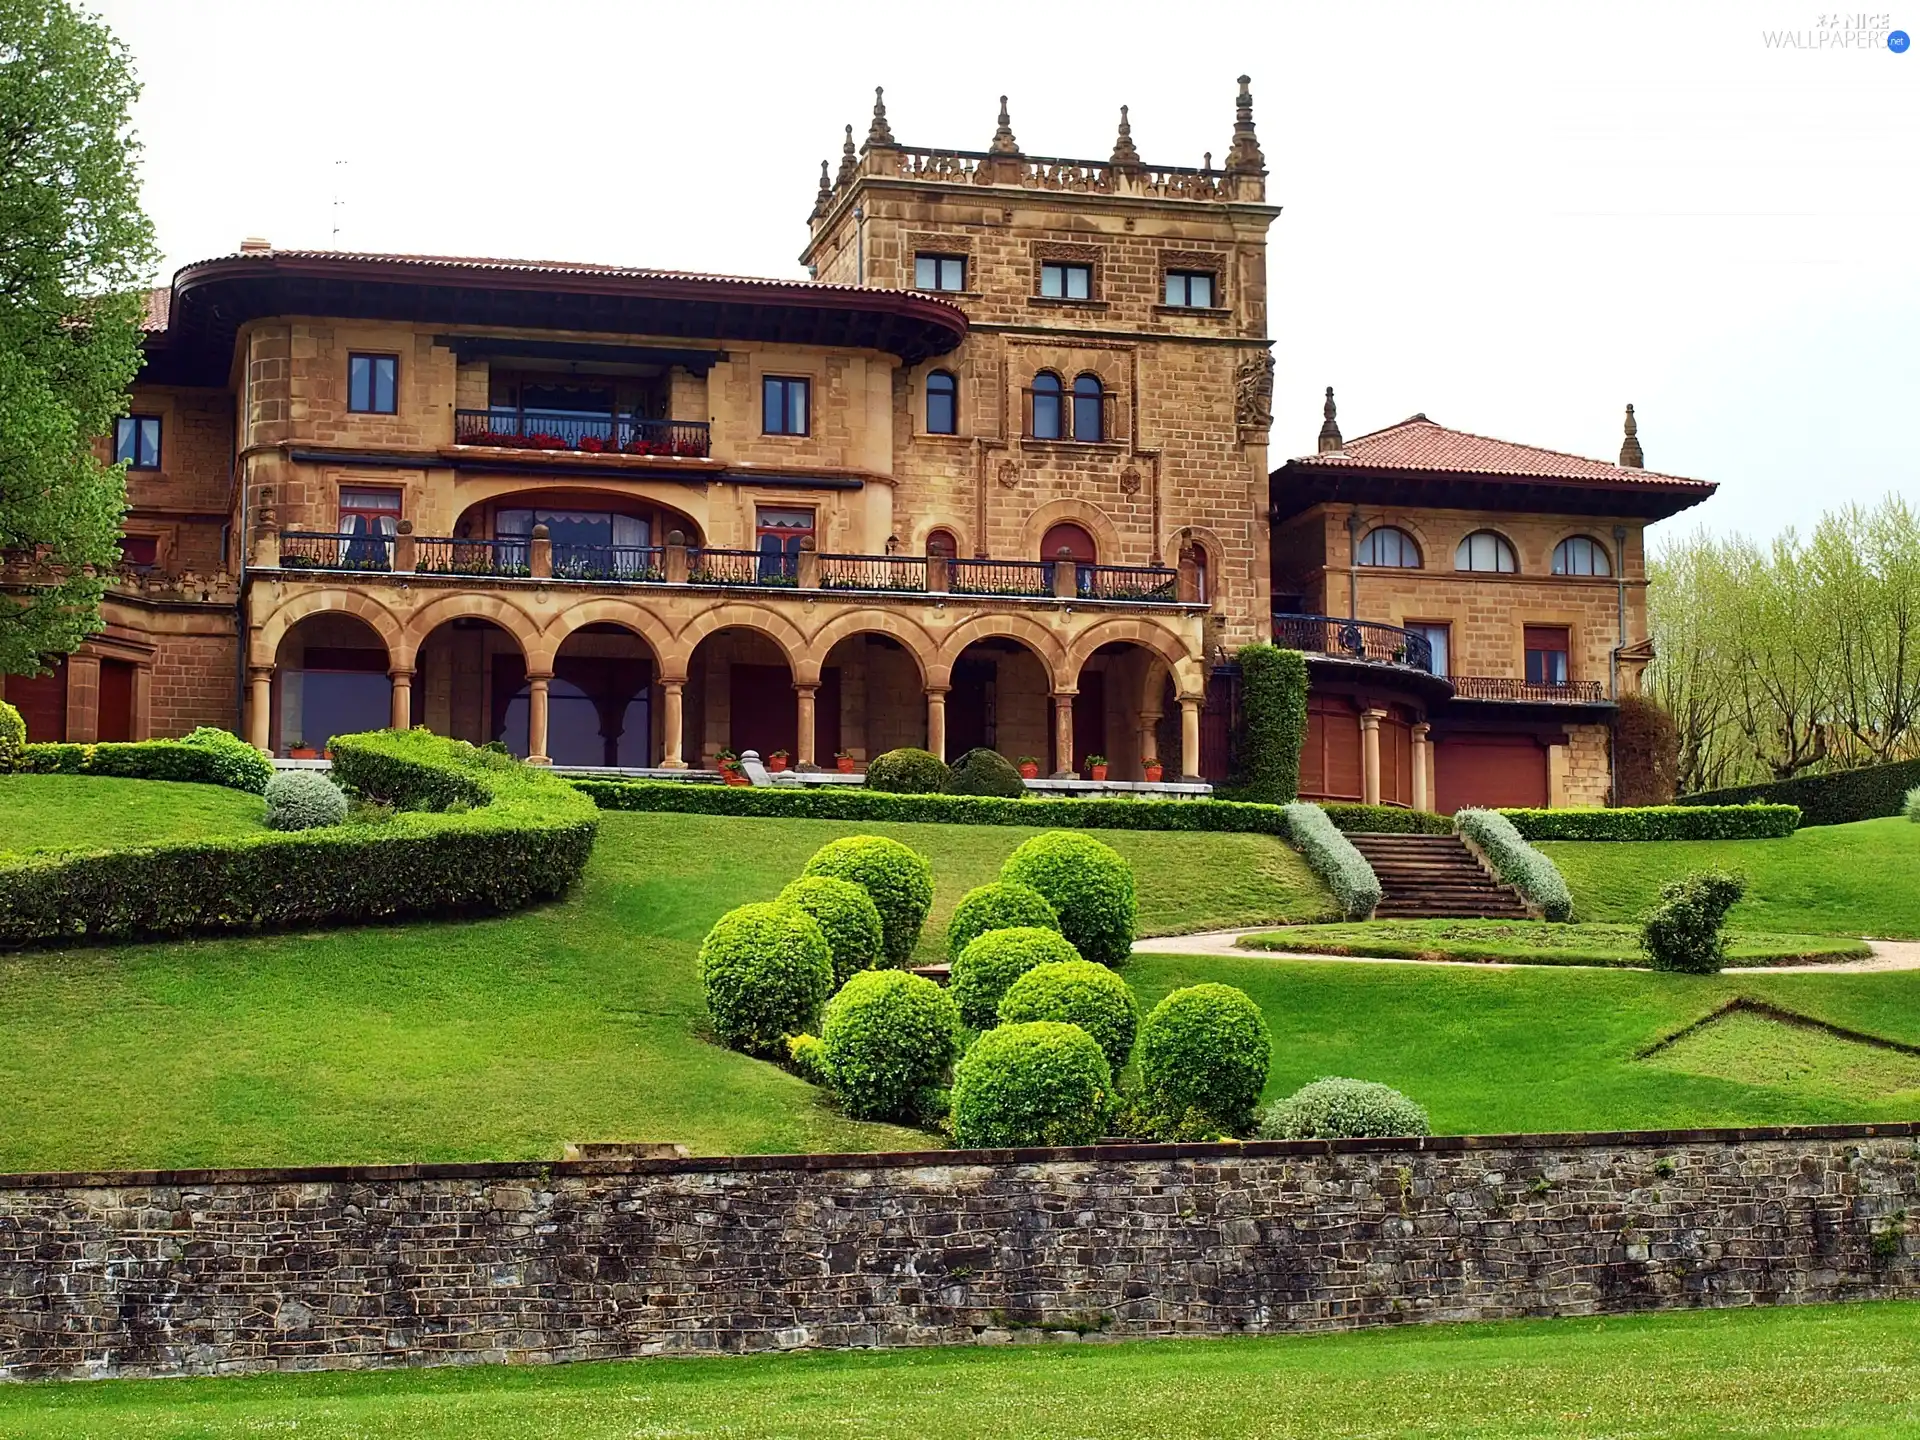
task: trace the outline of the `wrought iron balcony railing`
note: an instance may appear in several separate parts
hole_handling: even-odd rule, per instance
[[[1372,663],[1394,665],[1432,673],[1432,646],[1425,635],[1393,625],[1318,615],[1276,613],[1272,616],[1274,643],[1283,648]]]
[[[496,540],[457,538],[419,537],[416,541],[416,571],[426,574],[488,576],[529,576],[531,572],[529,545],[526,540],[514,538]]]
[[[950,590],[954,594],[997,596],[1039,597],[1052,595],[1052,565],[1036,561],[1004,561],[973,559],[954,559],[949,562]]]
[[[508,409],[490,410],[460,410],[455,412],[455,441],[460,444],[554,451],[682,458],[707,458],[710,453],[709,425],[705,422],[585,416],[564,417],[528,415]]]
[[[394,537],[362,534],[287,531],[280,535],[281,567],[289,569],[315,569],[386,572],[392,569]]]
[[[1541,703],[1600,703],[1606,698],[1604,688],[1599,681],[1577,681],[1555,684],[1537,684],[1505,677],[1457,676],[1450,678],[1459,699]]]

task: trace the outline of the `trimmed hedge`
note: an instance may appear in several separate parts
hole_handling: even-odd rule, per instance
[[[825,875],[803,877],[788,884],[777,897],[779,902],[795,905],[812,916],[821,929],[832,956],[834,986],[844,985],[855,973],[879,966],[884,952],[884,929],[880,913],[865,888],[853,882]]]
[[[1024,782],[1015,766],[996,751],[984,748],[975,748],[964,753],[954,762],[944,788],[944,794],[969,796],[993,796],[1012,799],[1023,799],[1027,793]]]
[[[1338,830],[1344,833],[1410,834],[1453,834],[1451,816],[1389,806],[1336,802],[1317,802]]]
[[[1619,695],[1613,725],[1614,787],[1613,804],[1623,808],[1664,807],[1674,802],[1679,770],[1679,738],[1675,720],[1659,703],[1646,694]]]
[[[1288,834],[1314,872],[1331,891],[1345,918],[1353,921],[1369,918],[1383,897],[1383,888],[1369,862],[1335,825],[1322,806],[1299,801],[1282,808]]]
[[[1911,760],[1776,782],[1708,791],[1677,798],[1680,806],[1771,804],[1795,805],[1800,809],[1802,826],[1835,825],[1899,814],[1907,791],[1920,783],[1920,760]]]
[[[947,934],[948,959],[956,958],[973,939],[992,930],[1027,926],[1060,931],[1059,916],[1047,899],[1029,886],[1005,881],[997,881],[974,888],[963,896],[950,918]]]
[[[1571,919],[1573,906],[1571,892],[1559,870],[1548,857],[1528,843],[1512,820],[1496,810],[1462,809],[1453,817],[1457,832],[1472,843],[1486,859],[1500,879],[1515,888],[1526,903],[1550,921],[1563,922]]]
[[[275,770],[268,758],[229,731],[201,726],[182,739],[88,744],[32,743],[24,747],[16,768],[29,773],[79,774],[211,784],[262,795]]]
[[[1022,842],[1002,865],[1001,880],[1031,887],[1045,898],[1058,915],[1060,930],[1083,959],[1119,968],[1130,958],[1137,926],[1137,895],[1130,863],[1115,850],[1093,837],[1070,831],[1049,831]]]
[[[955,1142],[965,1148],[1088,1145],[1101,1137],[1115,1101],[1111,1071],[1097,1043],[1077,1025],[1040,1021],[997,1027],[979,1038],[961,1059],[955,1071],[951,1113]]]
[[[1262,1110],[1257,1132],[1261,1139],[1281,1140],[1384,1137],[1419,1137],[1431,1134],[1427,1110],[1400,1092],[1381,1083],[1327,1076],[1305,1086]]]
[[[1645,841],[1770,839],[1789,837],[1800,824],[1800,811],[1793,805],[1753,805],[1727,806],[1666,806],[1608,809],[1506,809],[1500,811],[1527,841],[1551,840],[1640,842]]]
[[[827,876],[853,882],[866,890],[876,907],[882,923],[883,954],[888,965],[902,967],[914,951],[934,896],[931,864],[911,848],[887,837],[850,836],[829,842],[816,851],[803,870],[803,876]]]
[[[1081,955],[1057,931],[1035,927],[1016,927],[989,931],[972,940],[950,964],[950,990],[964,1020],[972,1028],[983,1031],[996,1024],[999,1004],[1010,986],[1023,974],[1042,964],[1081,961]]]
[[[24,720],[17,708],[4,700],[0,700],[0,774],[8,773],[19,765],[27,740]]]
[[[1236,782],[1250,800],[1282,805],[1296,798],[1302,749],[1307,730],[1307,667],[1303,654],[1262,642],[1241,647],[1236,656],[1241,672],[1241,727],[1237,751]]]
[[[1109,968],[1084,960],[1044,963],[1020,975],[1007,990],[997,1007],[1000,1024],[1015,1024],[1033,1021],[1055,1021],[1079,1026],[1098,1042],[1113,1074],[1119,1075],[1131,1054],[1141,1020],[1138,1003],[1130,986]]]
[[[1173,991],[1156,1005],[1141,1027],[1139,1038],[1140,1069],[1146,1108],[1162,1123],[1187,1134],[1210,1128],[1229,1133],[1243,1133],[1252,1124],[1253,1108],[1266,1081],[1270,1062],[1270,1036],[1262,1011],[1241,989],[1218,983],[1205,983]]]
[[[959,1013],[947,991],[928,979],[894,970],[857,973],[827,1004],[820,1037],[819,1067],[849,1115],[862,1119],[913,1121],[928,1112],[927,1093],[939,1084],[958,1052]]]
[[[763,902],[739,906],[720,917],[703,940],[698,957],[698,967],[716,1036],[729,1048],[768,1058],[788,1053],[788,1038],[812,1031],[832,987],[832,958],[826,939],[812,916],[795,905]]]
[[[866,773],[866,787],[879,792],[906,794],[937,793],[946,785],[949,775],[947,764],[928,751],[909,747],[884,752],[869,762]]]
[[[434,914],[477,914],[515,910],[562,894],[578,879],[590,853],[599,822],[590,803],[557,776],[417,730],[334,737],[334,778],[354,791],[406,811],[376,826],[350,824],[294,833],[269,832],[98,852],[72,851],[32,855],[0,866],[0,946],[348,924]],[[445,807],[435,801],[452,790],[471,797],[462,813],[419,813]]]

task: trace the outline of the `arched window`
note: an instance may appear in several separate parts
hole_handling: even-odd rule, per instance
[[[1561,541],[1552,553],[1552,573],[1556,575],[1606,577],[1612,575],[1609,555],[1602,543],[1588,536],[1575,536]]]
[[[1475,532],[1462,539],[1456,551],[1455,570],[1494,573],[1517,573],[1517,564],[1512,547],[1506,539],[1495,532],[1483,530]]]
[[[932,434],[957,434],[957,381],[953,374],[945,370],[933,370],[926,378],[926,432]]]
[[[1411,535],[1395,527],[1383,526],[1372,530],[1361,538],[1356,559],[1357,565],[1365,567],[1402,568],[1418,569],[1422,567],[1422,558],[1418,545]]]
[[[925,552],[928,557],[941,557],[953,560],[957,555],[957,541],[952,532],[944,529],[935,529],[928,533],[925,546]]]
[[[1035,439],[1061,439],[1063,434],[1063,386],[1058,376],[1048,371],[1041,371],[1034,376],[1031,394],[1031,434]]]
[[[1213,598],[1211,594],[1208,552],[1203,545],[1196,543],[1191,546],[1192,559],[1195,575],[1198,600],[1210,603]]]
[[[1089,565],[1096,563],[1097,556],[1095,542],[1089,532],[1078,524],[1063,522],[1051,526],[1044,535],[1041,545],[1041,559],[1047,561],[1057,560],[1060,549],[1066,549],[1077,563]]]
[[[1074,383],[1073,416],[1073,438],[1080,441],[1097,442],[1104,439],[1103,410],[1104,387],[1098,377],[1089,373],[1078,376]]]

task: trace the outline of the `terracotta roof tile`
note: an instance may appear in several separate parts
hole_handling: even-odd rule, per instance
[[[158,287],[147,291],[144,297],[144,308],[142,320],[143,329],[148,332],[161,332],[167,328],[171,305],[171,287]]]
[[[1491,478],[1583,480],[1668,487],[1696,487],[1704,493],[1715,489],[1714,483],[1640,469],[1447,428],[1419,413],[1397,424],[1346,441],[1339,451],[1298,457],[1289,462],[1290,467],[1464,474]]]

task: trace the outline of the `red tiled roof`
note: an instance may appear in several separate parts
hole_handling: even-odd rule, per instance
[[[167,327],[171,305],[171,287],[159,287],[147,291],[144,297],[142,324],[144,330],[151,333],[164,331]]]
[[[1705,495],[1715,489],[1715,483],[1649,471],[1447,428],[1419,413],[1397,424],[1347,441],[1339,451],[1297,457],[1289,462],[1289,467],[1458,474],[1494,478],[1564,481],[1696,488]]]

